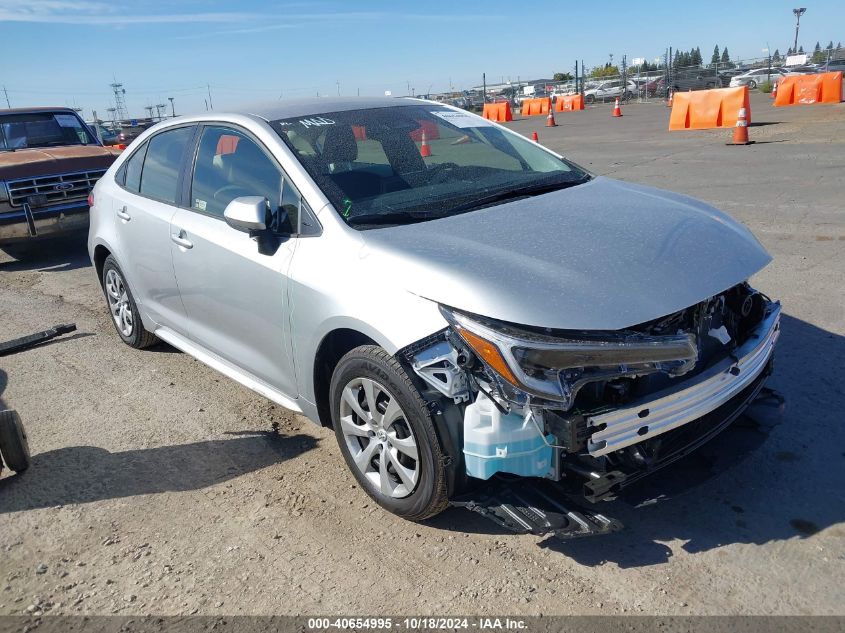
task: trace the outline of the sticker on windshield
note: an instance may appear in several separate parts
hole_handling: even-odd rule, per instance
[[[447,111],[431,111],[432,114],[453,125],[459,128],[475,128],[479,127],[492,126],[490,122],[485,119],[467,113],[461,112]]]
[[[324,126],[329,125],[334,125],[336,121],[323,117],[312,117],[307,119],[303,119],[298,122],[307,128],[310,127]]]
[[[196,199],[195,200],[195,208],[200,209],[198,210],[205,211],[207,208],[207,202],[204,200],[198,198]]]
[[[69,128],[80,128],[81,126],[79,119],[75,115],[61,114],[55,114],[54,117],[59,126]]]

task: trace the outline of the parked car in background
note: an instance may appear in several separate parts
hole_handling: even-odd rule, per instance
[[[591,87],[585,90],[584,97],[586,103],[594,103],[598,101],[604,101],[619,98],[632,99],[638,92],[637,84],[632,80],[628,80],[624,83],[621,78],[598,83],[595,87]]]
[[[332,98],[284,102],[239,113],[215,112],[167,120],[141,135],[95,186],[88,250],[119,338],[136,349],[150,346],[158,337],[287,408],[333,429],[343,458],[361,489],[387,510],[414,521],[431,517],[499,472],[519,477],[518,490],[527,492],[538,481],[592,502],[613,497],[620,489],[677,460],[727,427],[748,406],[767,378],[779,329],[780,305],[746,283],[772,259],[747,228],[720,211],[686,196],[596,176],[514,131],[458,109],[411,99]],[[563,519],[572,535],[609,532],[616,524],[584,509],[595,520]],[[432,152],[422,153],[418,138],[427,129]],[[495,504],[495,493],[475,500]]]
[[[694,69],[682,69],[674,71],[669,79],[669,89],[674,92],[694,90],[703,90],[724,87],[724,81],[721,75],[714,69],[699,68]],[[660,78],[657,84],[657,92],[660,94],[667,94],[665,78]]]
[[[38,248],[40,240],[87,230],[89,219],[88,197],[96,182],[116,158],[117,152],[104,147],[74,110],[67,108],[24,108],[0,110],[0,248],[19,258]]]
[[[729,84],[732,87],[748,86],[749,89],[755,89],[760,84],[768,81],[775,82],[786,75],[786,71],[779,68],[767,68],[761,68],[753,69],[732,77]]]

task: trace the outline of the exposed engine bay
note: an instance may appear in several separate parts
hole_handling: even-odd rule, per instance
[[[617,332],[562,331],[513,325],[441,307],[450,327],[402,351],[403,358],[448,407],[457,409],[463,422],[459,441],[466,475],[484,480],[501,473],[559,481],[591,502],[612,498],[622,487],[685,455],[730,424],[757,395],[771,370],[773,349],[779,333],[780,306],[744,282],[720,294],[667,316]]]

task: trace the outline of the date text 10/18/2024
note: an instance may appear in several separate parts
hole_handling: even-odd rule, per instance
[[[336,618],[308,618],[307,625],[308,630],[349,629],[359,630],[363,629],[380,630],[400,629],[413,630],[500,630],[521,631],[527,629],[527,624],[523,619],[501,618],[496,617],[462,618],[434,617],[407,617],[399,619],[379,617],[353,617],[347,618],[340,617]]]

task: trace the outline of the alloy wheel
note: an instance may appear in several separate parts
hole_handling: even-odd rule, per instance
[[[118,330],[126,337],[130,337],[133,333],[134,325],[132,311],[126,286],[120,274],[115,269],[111,269],[106,272],[105,284],[106,294],[110,310]]]
[[[343,389],[339,409],[341,429],[346,445],[357,468],[383,495],[394,498],[403,498],[412,494],[419,480],[420,471],[419,454],[416,438],[398,401],[384,386],[369,378],[359,377],[348,382]]]

